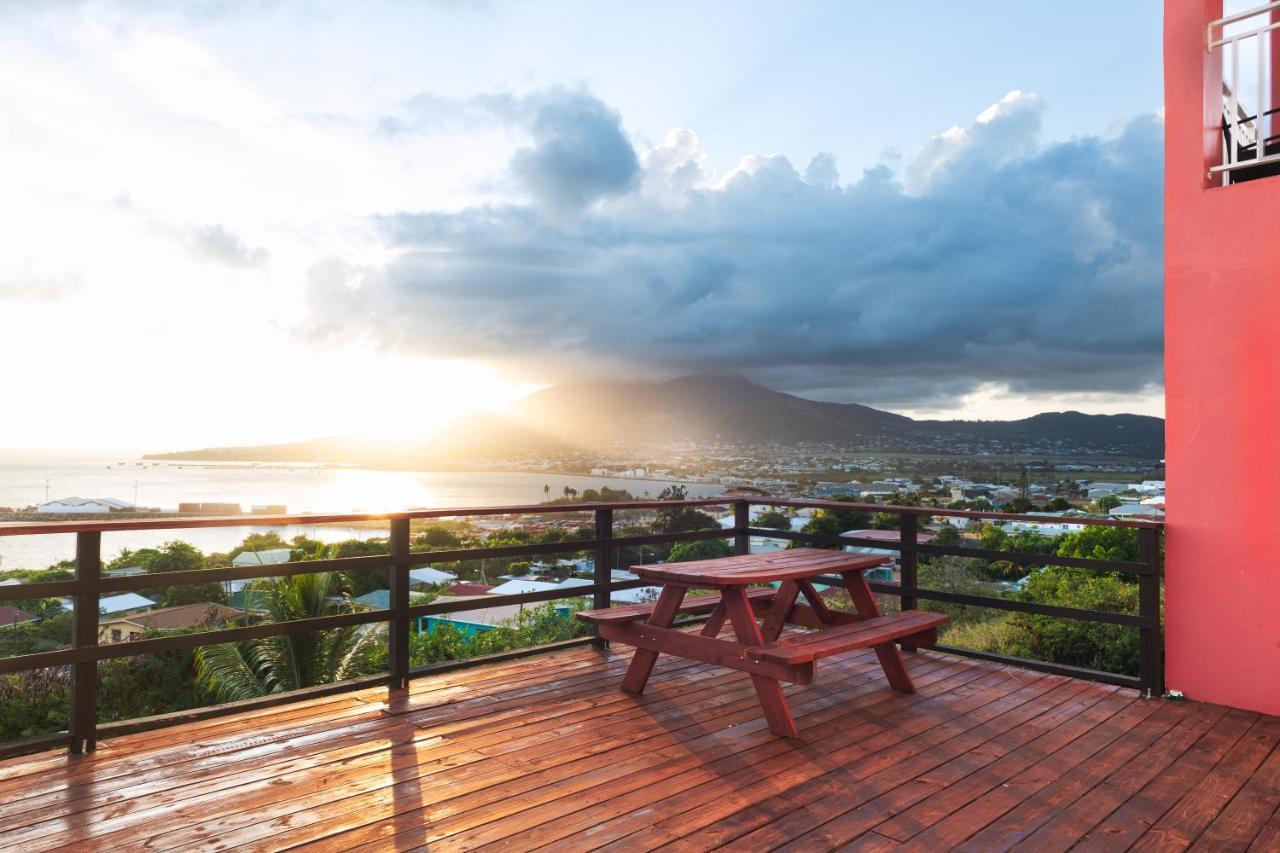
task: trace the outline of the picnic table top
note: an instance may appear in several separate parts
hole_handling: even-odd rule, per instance
[[[799,548],[760,554],[754,554],[687,562],[633,566],[630,570],[642,579],[663,583],[675,583],[711,587],[719,587],[802,579],[820,575],[869,569],[892,562],[890,557],[811,548]]]

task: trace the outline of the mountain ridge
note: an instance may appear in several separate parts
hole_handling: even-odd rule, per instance
[[[861,404],[816,401],[764,387],[740,376],[695,375],[658,382],[594,382],[551,385],[520,400],[509,417],[471,416],[440,435],[377,444],[343,435],[285,444],[148,454],[148,458],[262,461],[349,461],[383,465],[408,458],[459,459],[648,442],[711,441],[747,444],[825,443],[876,450],[924,450],[961,453],[1000,450],[1023,452],[1100,452],[1163,457],[1163,418],[1133,414],[1093,415],[1075,411],[1042,413],[1013,421],[918,420]]]

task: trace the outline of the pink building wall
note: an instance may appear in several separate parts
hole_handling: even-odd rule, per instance
[[[1221,0],[1165,0],[1166,197],[1165,286],[1167,423],[1166,684],[1192,698],[1280,715],[1280,175],[1225,187],[1212,185],[1205,172],[1220,156],[1220,81],[1206,47],[1206,24],[1221,16]]]

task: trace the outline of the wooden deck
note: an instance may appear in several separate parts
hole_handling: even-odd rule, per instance
[[[799,725],[799,742],[770,736],[747,675],[663,658],[643,698],[617,690],[631,652],[580,649],[415,680],[409,697],[388,708],[382,689],[335,696],[113,739],[88,758],[49,753],[0,762],[0,844],[4,849],[187,850],[227,848],[337,850],[509,848],[699,850],[725,845],[733,849],[1030,849],[1280,849],[1280,719],[1213,706],[1140,699],[1131,691],[934,654],[906,655],[918,694],[890,692],[872,652],[824,660],[816,684],[786,688]]]

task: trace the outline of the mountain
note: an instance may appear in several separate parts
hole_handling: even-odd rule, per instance
[[[347,462],[384,467],[406,467],[489,458],[508,458],[607,445],[653,442],[706,441],[745,444],[829,443],[868,450],[958,452],[1115,453],[1160,458],[1164,451],[1164,420],[1136,415],[1090,415],[1077,412],[1046,413],[1015,421],[958,421],[917,420],[858,404],[814,401],[759,386],[742,377],[690,376],[659,383],[612,382],[567,384],[549,387],[524,398],[509,417],[471,416],[442,432],[421,439],[376,443],[349,437],[332,437],[291,444],[233,448],[216,448],[151,455],[147,458],[265,461],[312,461]]]
[[[426,437],[407,439],[380,439],[376,441],[356,436],[333,436],[292,443],[239,447],[221,447],[148,454],[143,458],[162,460],[347,463],[382,468],[400,468],[423,470],[430,466],[470,459],[498,458],[536,454],[565,449],[557,439],[539,434],[501,417],[489,415],[474,415],[454,423]]]
[[[920,421],[858,404],[814,401],[762,387],[740,377],[691,376],[660,383],[596,383],[553,386],[526,397],[517,410],[517,420],[539,432],[581,445],[648,440],[715,439],[732,443],[836,443],[880,449],[976,450],[992,445],[1008,450],[1053,449],[1122,452],[1138,455],[1163,456],[1164,422],[1159,418],[1135,415],[1090,415],[1077,412],[1046,413],[1016,421]]]
[[[717,439],[728,442],[772,442],[787,444],[801,441],[838,442],[861,436],[892,436],[910,433],[912,419],[857,404],[841,404],[812,401],[762,387],[740,377],[689,376],[662,383],[602,383],[558,385],[539,391],[522,400],[514,419],[542,433],[587,446],[604,442],[655,440],[665,441]]]

